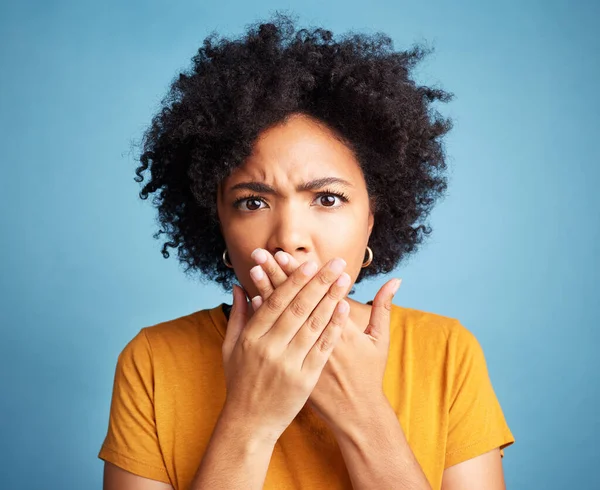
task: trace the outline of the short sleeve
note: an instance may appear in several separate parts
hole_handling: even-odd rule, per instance
[[[475,336],[457,321],[450,338],[450,349],[453,354],[450,371],[452,378],[449,384],[450,388],[449,421],[444,469],[487,452],[500,447],[501,455],[504,456],[504,448],[514,443],[514,438],[508,426],[492,385],[483,351]]]
[[[100,450],[98,457],[136,475],[166,483],[170,483],[158,441],[155,419],[154,404],[154,378],[151,348],[143,328],[126,346],[119,355],[115,372],[107,434]]]

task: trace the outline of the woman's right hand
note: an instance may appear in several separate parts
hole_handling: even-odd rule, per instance
[[[307,401],[340,335],[348,317],[349,305],[344,299],[350,285],[350,276],[343,271],[346,265],[342,259],[333,259],[317,272],[317,264],[311,261],[305,262],[290,275],[249,318],[249,307],[242,289],[234,285],[234,300],[222,349],[227,393],[222,415],[238,421],[243,420],[244,427],[274,443],[288,426]]]

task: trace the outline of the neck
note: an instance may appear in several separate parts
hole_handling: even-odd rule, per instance
[[[365,304],[355,300],[345,297],[346,301],[349,303],[350,307],[349,320],[358,327],[364,330],[368,325],[371,313],[371,305]]]

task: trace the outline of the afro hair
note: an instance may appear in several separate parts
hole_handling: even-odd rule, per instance
[[[276,12],[269,22],[251,24],[243,37],[236,39],[220,37],[213,31],[192,59],[192,67],[175,78],[157,113],[143,135],[135,181],[143,184],[139,196],[146,200],[152,193],[160,227],[153,237],[167,236],[161,251],[164,257],[169,258],[169,248],[177,249],[180,262],[186,266],[185,273],[199,272],[201,278],[215,281],[229,291],[235,279],[235,273],[222,262],[222,255],[226,246],[217,217],[217,189],[221,181],[249,156],[259,133],[298,112],[327,125],[353,151],[365,177],[368,192],[375,205],[375,221],[369,243],[375,257],[370,266],[361,270],[357,283],[364,278],[391,271],[431,233],[431,228],[423,223],[438,198],[443,196],[447,187],[445,155],[441,138],[451,129],[451,120],[442,117],[433,107],[435,101],[448,102],[453,95],[440,89],[418,85],[412,78],[412,69],[429,51],[416,45],[405,51],[394,51],[391,38],[381,33],[369,35],[350,32],[335,39],[331,31],[322,28],[298,29],[290,16]]]

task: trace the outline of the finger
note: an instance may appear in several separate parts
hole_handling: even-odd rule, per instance
[[[350,287],[351,277],[344,271],[331,287],[328,292],[311,314],[290,342],[290,351],[302,362],[323,332],[327,326],[333,315],[336,307],[339,303],[346,295]]]
[[[274,290],[274,287],[280,286],[279,279],[274,280],[278,283],[274,285],[264,271],[263,266],[258,265],[250,270],[251,277],[258,290],[258,296],[253,299],[252,305],[255,312],[262,302],[271,295]],[[300,266],[299,262],[290,255],[282,251],[278,251],[270,260],[275,259],[277,263],[281,268],[284,273],[286,278],[290,275]]]
[[[268,298],[274,290],[273,286],[269,278],[260,264],[250,269],[250,276],[252,280],[258,291],[258,294],[264,298]]]
[[[266,334],[289,306],[296,297],[299,292],[308,284],[316,273],[318,268],[317,264],[313,261],[308,261],[300,267],[279,287],[272,293],[256,311],[253,316],[249,325],[246,330],[246,334],[250,337],[259,338]]]
[[[306,356],[302,365],[302,371],[307,374],[316,372],[320,373],[325,365],[340,337],[349,315],[349,305],[347,301],[341,300],[337,305],[331,318],[327,326],[312,347]]]
[[[341,275],[347,263],[341,258],[335,258],[322,267],[318,273],[302,289],[291,302],[275,323],[267,335],[275,339],[277,345],[286,347],[302,326],[306,322],[317,306],[328,293],[332,285]],[[271,298],[279,291],[277,289]],[[304,265],[298,269],[303,270]],[[329,317],[324,320],[328,321]]]
[[[365,330],[365,334],[369,335],[373,341],[385,347],[389,344],[389,338],[390,318],[392,306],[392,301],[394,296],[401,284],[401,279],[393,279],[385,284],[377,293],[373,301],[369,323]]]
[[[274,256],[275,259],[280,266],[284,273],[288,276],[301,265],[293,256],[283,251],[278,251]]]
[[[270,282],[270,288],[263,296],[262,292],[261,295],[265,300],[271,294],[274,289],[279,286],[287,279],[288,275],[282,269],[278,263],[270,253],[264,249],[258,248],[250,254],[257,264],[260,265]]]
[[[290,255],[282,251],[278,252],[273,256],[262,249],[258,249],[253,252],[253,255],[258,257],[263,263],[252,268],[250,272],[251,277],[258,290],[259,295],[263,300],[269,297],[276,287],[280,285],[298,268],[300,264]],[[260,306],[253,303],[254,311]],[[268,268],[271,272],[270,276],[265,272]],[[268,261],[263,261],[266,254]]]
[[[248,312],[248,306],[245,293],[239,286],[235,285],[233,287],[233,305],[228,322],[224,340],[222,347],[223,358],[225,362],[227,362],[233,349],[236,344],[240,334],[247,322]]]
[[[256,295],[258,296],[253,297],[251,301],[251,306],[252,304],[253,311],[255,311],[262,305],[263,301],[262,297],[260,295]]]

